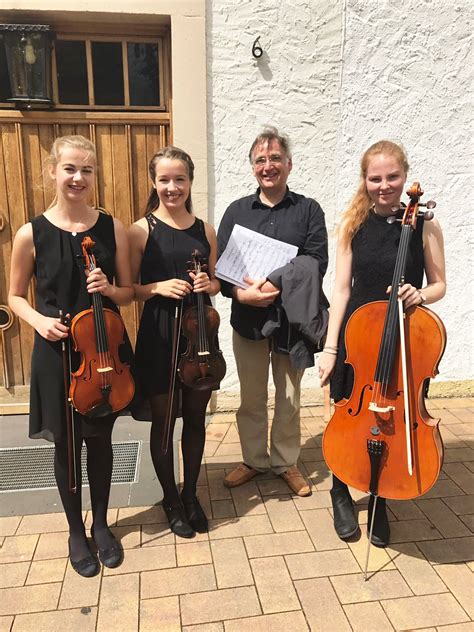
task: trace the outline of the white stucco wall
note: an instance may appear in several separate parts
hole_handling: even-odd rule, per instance
[[[409,181],[419,180],[426,192],[425,199],[435,198],[445,237],[449,295],[434,307],[446,324],[449,342],[441,367],[440,380],[465,380],[473,378],[472,335],[472,233],[469,212],[470,182],[472,175],[472,154],[469,147],[469,101],[471,40],[469,0],[406,0],[399,4],[384,0],[298,0],[277,2],[245,0],[209,0],[207,10],[209,185],[210,218],[217,226],[229,202],[252,191],[256,186],[246,157],[250,143],[266,122],[274,124],[289,135],[293,143],[294,168],[288,183],[292,189],[317,199],[325,210],[328,228],[331,232],[331,262],[325,285],[329,296],[334,275],[334,227],[358,182],[358,160],[366,147],[384,137],[401,141],[408,151],[411,165]],[[232,358],[228,300],[218,296],[217,305],[222,317],[221,342],[230,367],[221,392],[228,397],[239,390]],[[306,401],[316,401],[320,396],[314,368],[306,373],[303,384]],[[251,55],[252,43],[258,35],[265,54],[257,63]]]

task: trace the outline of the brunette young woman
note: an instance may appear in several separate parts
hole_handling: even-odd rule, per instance
[[[60,310],[71,317],[91,306],[92,292],[101,292],[105,307],[117,310],[116,306],[129,303],[133,296],[126,232],[121,222],[89,205],[97,168],[96,152],[93,143],[81,136],[66,136],[56,139],[52,147],[48,169],[56,189],[56,198],[45,212],[20,228],[15,237],[12,254],[9,304],[15,313],[35,329],[35,336],[31,367],[29,437],[55,441],[54,467],[56,480],[69,527],[69,557],[74,570],[84,577],[90,577],[99,572],[100,566],[96,554],[90,551],[82,514],[81,489],[81,448],[84,440],[87,448],[87,466],[93,518],[91,533],[97,547],[100,561],[107,567],[116,567],[121,563],[123,551],[107,525],[107,514],[113,459],[111,436],[116,414],[93,420],[74,412],[77,493],[70,492],[68,476],[68,456],[62,347],[62,342],[68,335],[68,329],[59,318]],[[94,251],[98,267],[86,277],[84,265],[76,254],[81,252],[81,241],[88,234],[95,242]],[[35,307],[28,302],[28,289],[33,276],[36,280]],[[78,368],[79,356],[72,353],[72,371]]]
[[[319,373],[322,387],[330,380],[331,396],[336,402],[351,395],[353,383],[353,371],[351,365],[345,364],[346,352],[344,342],[344,332],[349,317],[359,307],[369,302],[386,299],[390,289],[401,232],[400,222],[388,223],[387,219],[399,208],[404,191],[409,167],[407,157],[402,147],[392,141],[382,140],[369,147],[363,155],[360,164],[360,182],[356,193],[342,219],[337,249],[335,285],[332,296],[326,345],[319,362]],[[436,219],[424,221],[422,217],[417,220],[416,230],[410,242],[405,278],[407,282],[397,291],[406,308],[414,305],[431,304],[445,296],[446,284],[443,239],[440,226]],[[332,497],[335,530],[341,539],[347,539],[359,531],[352,500],[347,486],[333,475]],[[389,543],[390,533],[385,500],[379,497],[376,507],[372,537],[373,544],[382,548]],[[373,501],[373,495],[369,501],[369,525],[371,520]]]
[[[183,385],[177,377],[171,423],[169,449],[164,453],[162,446],[165,429],[173,352],[173,334],[176,305],[183,300],[185,308],[192,304],[192,293],[205,293],[206,302],[220,290],[220,283],[214,276],[217,249],[215,229],[192,214],[191,190],[194,174],[194,166],[189,154],[175,147],[166,147],[153,156],[149,165],[149,173],[153,184],[144,217],[131,226],[129,233],[132,269],[136,299],[145,301],[136,346],[136,366],[143,394],[150,402],[152,414],[150,446],[153,463],[164,494],[163,505],[171,530],[179,537],[192,538],[195,532],[207,532],[208,521],[196,495],[196,487],[205,443],[205,412],[212,390],[194,390]],[[183,420],[182,449],[184,468],[184,485],[180,495],[177,487],[174,472],[173,431],[177,414],[179,395]],[[191,255],[196,248],[208,262],[207,270],[196,275],[188,272]],[[179,346],[179,353],[185,351],[184,340],[181,336]]]

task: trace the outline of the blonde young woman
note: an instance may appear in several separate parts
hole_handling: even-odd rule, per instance
[[[392,279],[401,231],[400,222],[388,223],[387,219],[399,208],[404,191],[409,167],[407,157],[402,147],[392,141],[382,140],[369,147],[362,156],[359,187],[342,220],[337,249],[335,285],[332,296],[326,345],[319,362],[319,373],[322,387],[330,380],[332,398],[337,401],[350,396],[353,383],[353,369],[345,360],[344,332],[349,317],[358,307],[372,301],[387,299]],[[406,308],[413,305],[430,304],[440,300],[446,292],[445,264],[442,232],[438,220],[426,221],[419,217],[415,233],[411,239],[405,276],[406,282],[398,292]],[[343,482],[333,476],[332,498],[335,530],[341,539],[348,539],[359,530],[349,490]],[[376,509],[372,539],[374,545],[384,548],[389,542],[390,532],[386,509],[385,499],[379,498]],[[369,502],[369,525],[373,504],[373,496]]]
[[[104,306],[116,310],[116,306],[129,303],[133,296],[126,231],[119,221],[89,205],[98,163],[94,145],[83,136],[63,136],[54,142],[50,155],[49,174],[55,185],[57,197],[50,208],[20,228],[15,237],[12,254],[9,304],[16,314],[36,330],[31,366],[29,437],[55,441],[54,469],[57,484],[69,526],[69,557],[74,570],[86,578],[98,573],[100,567],[96,554],[90,551],[82,515],[80,465],[76,471],[78,493],[69,491],[64,388],[61,343],[68,335],[68,328],[60,321],[59,310],[72,317],[91,306],[91,293],[99,291],[102,295]],[[98,549],[100,562],[109,567],[119,566],[122,559],[122,549],[107,525],[107,513],[113,461],[111,436],[116,414],[93,420],[76,413],[76,463],[80,464],[82,441],[87,445],[87,464],[93,519],[92,534]],[[84,266],[76,254],[81,252],[81,240],[89,234],[96,243],[94,250],[98,267],[86,277]],[[28,288],[34,275],[36,282],[35,308],[28,301]],[[79,358],[73,354],[73,371],[77,366]]]
[[[177,414],[178,400],[180,395],[183,421],[182,446],[184,473],[184,484],[181,494],[177,489],[174,472],[173,441],[166,453],[162,451],[168,400],[173,351],[174,316],[177,304],[183,302],[184,307],[191,305],[192,293],[203,293],[206,301],[220,290],[220,282],[213,276],[217,254],[216,235],[213,227],[199,219],[192,213],[191,190],[194,174],[194,164],[187,153],[177,147],[166,147],[153,156],[149,165],[149,174],[153,184],[144,217],[133,224],[129,231],[133,279],[136,297],[145,302],[136,344],[136,367],[143,394],[150,402],[152,414],[150,445],[152,460],[164,494],[163,505],[171,530],[180,537],[191,538],[197,532],[207,532],[208,521],[196,495],[196,487],[205,443],[205,412],[212,390],[193,390],[176,381],[176,399],[171,422],[171,438]],[[207,271],[196,275],[188,272],[191,255],[196,248],[208,262]],[[181,337],[179,347],[181,353],[186,347]]]

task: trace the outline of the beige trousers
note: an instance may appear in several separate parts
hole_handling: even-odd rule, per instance
[[[260,471],[271,469],[276,474],[280,474],[296,463],[299,457],[301,440],[300,423],[300,385],[304,370],[294,369],[289,356],[272,352],[270,340],[253,341],[242,337],[234,329],[233,334],[233,347],[240,384],[241,403],[236,415],[244,464]],[[275,387],[275,407],[270,436],[270,448],[268,452],[268,382],[270,361],[272,368],[272,374]]]

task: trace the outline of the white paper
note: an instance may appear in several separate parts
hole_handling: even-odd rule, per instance
[[[216,276],[235,285],[245,289],[249,286],[244,281],[244,276],[255,280],[266,277],[275,270],[285,265],[292,259],[297,256],[298,250],[297,246],[268,237],[257,232],[236,224],[233,229],[227,245],[216,265]]]

